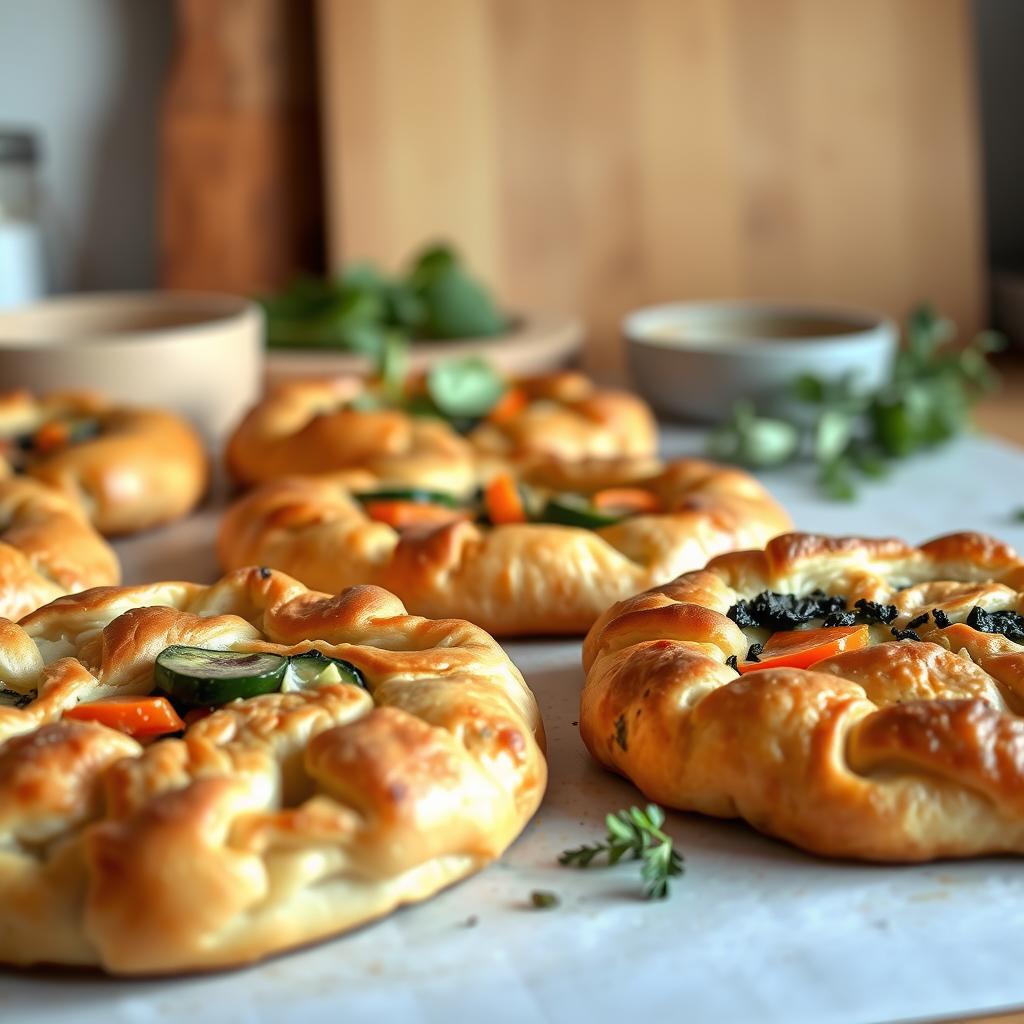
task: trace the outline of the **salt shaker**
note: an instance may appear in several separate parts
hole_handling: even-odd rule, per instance
[[[38,299],[46,293],[46,274],[41,213],[40,190],[37,175],[38,148],[35,136],[28,131],[0,127],[0,308],[15,306]]]

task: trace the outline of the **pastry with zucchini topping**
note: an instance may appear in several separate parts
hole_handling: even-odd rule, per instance
[[[959,532],[913,548],[899,541],[789,534],[774,539],[761,551],[734,552],[714,558],[706,567],[610,607],[591,628],[584,645],[585,684],[581,699],[580,728],[585,744],[598,761],[635,782],[647,798],[667,806],[724,817],[743,817],[756,828],[819,854],[886,862],[1024,852],[1024,562],[1005,544],[982,534]]]
[[[531,819],[547,784],[542,727],[535,700],[518,671],[490,635],[462,620],[435,621],[409,615],[397,597],[375,586],[354,587],[330,598],[278,572],[247,567],[209,586],[181,583],[95,589],[42,607],[17,624],[0,622],[0,769],[6,798],[0,867],[0,963],[71,964],[132,976],[228,968],[341,933],[432,895],[499,857]]]
[[[572,461],[544,460],[519,473],[497,472],[480,489],[451,490],[417,487],[401,490],[366,478],[299,477],[270,482],[245,495],[228,510],[221,525],[217,552],[226,569],[254,563],[272,565],[319,589],[333,591],[358,582],[371,582],[393,591],[415,612],[433,617],[466,617],[496,635],[582,634],[610,603],[666,580],[722,552],[760,545],[791,526],[787,515],[753,477],[743,471],[689,458],[661,465],[646,459]]]

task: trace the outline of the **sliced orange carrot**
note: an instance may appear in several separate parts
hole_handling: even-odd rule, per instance
[[[487,485],[484,492],[484,501],[488,516],[494,525],[504,525],[528,522],[528,518],[522,497],[515,479],[510,474],[504,473],[493,478]]]
[[[525,390],[519,387],[510,387],[487,415],[486,419],[493,423],[501,423],[506,422],[521,412],[529,402],[529,397]]]
[[[635,487],[623,487],[619,488],[610,488],[596,492],[590,500],[593,506],[603,511],[619,511],[630,514],[658,513],[662,510],[660,501],[654,493],[643,488]]]
[[[767,668],[785,667],[806,668],[824,659],[846,651],[865,647],[869,644],[870,634],[868,625],[846,627],[833,627],[805,630],[782,631],[774,633],[765,644],[758,662],[743,662],[737,667],[741,673]]]
[[[149,696],[137,697],[107,697],[90,703],[82,703],[64,712],[64,718],[86,721],[94,721],[138,738],[148,738],[179,731],[184,728],[184,723],[166,698]]]
[[[67,423],[59,420],[47,422],[37,430],[33,437],[33,449],[39,452],[50,452],[67,444],[70,438],[70,428]]]
[[[468,512],[461,509],[455,509],[438,504],[401,499],[366,500],[363,507],[368,517],[399,530],[416,527],[435,527],[469,518]]]

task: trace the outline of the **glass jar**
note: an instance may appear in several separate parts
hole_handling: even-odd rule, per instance
[[[37,176],[38,148],[35,136],[29,131],[0,128],[0,308],[14,306],[40,299],[46,293],[46,275],[41,216],[41,195]]]

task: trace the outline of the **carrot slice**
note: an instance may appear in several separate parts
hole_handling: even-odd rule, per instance
[[[183,730],[184,723],[170,703],[164,697],[112,697],[78,705],[64,712],[64,718],[86,721],[94,721],[138,738],[147,738]]]
[[[70,436],[70,428],[68,424],[62,421],[56,420],[44,424],[36,432],[33,437],[33,448],[39,452],[50,452],[68,443]]]
[[[487,484],[484,494],[484,500],[489,518],[494,525],[505,525],[527,522],[526,510],[515,479],[510,474],[504,473],[495,477]]]
[[[517,387],[510,387],[505,392],[503,396],[490,411],[486,418],[489,422],[496,423],[506,422],[521,412],[528,405],[529,397],[524,389]]]
[[[798,630],[775,632],[766,643],[758,661],[740,663],[738,668],[741,673],[776,667],[807,668],[824,659],[846,651],[865,647],[869,644],[870,634],[868,625],[846,627],[832,627],[808,630]]]
[[[437,504],[399,499],[367,500],[364,504],[364,510],[369,518],[400,530],[416,527],[437,527],[469,518],[466,510],[454,509]]]
[[[623,487],[621,488],[610,488],[596,492],[591,499],[593,506],[604,511],[619,511],[631,514],[656,513],[661,511],[661,504],[654,492],[641,488]]]

